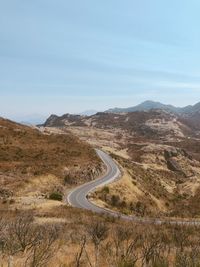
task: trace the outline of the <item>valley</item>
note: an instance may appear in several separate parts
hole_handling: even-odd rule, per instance
[[[90,195],[91,199],[103,207],[119,211],[125,214],[130,215],[169,218],[198,218],[200,215],[200,210],[198,206],[198,198],[200,187],[200,167],[199,148],[200,140],[198,139],[199,131],[198,125],[193,126],[188,117],[186,122],[184,116],[163,110],[154,109],[149,111],[139,111],[124,113],[98,113],[89,117],[85,116],[73,115],[67,114],[60,117],[51,116],[44,125],[45,131],[50,132],[57,130],[65,132],[69,131],[94,147],[100,148],[110,154],[116,161],[119,165],[123,174],[121,179],[107,186],[103,187]]]

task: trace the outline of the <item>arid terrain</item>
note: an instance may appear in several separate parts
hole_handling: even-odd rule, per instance
[[[94,148],[99,148],[111,155],[120,168],[122,175],[118,180],[106,186],[101,187],[89,195],[89,200],[100,206],[129,215],[133,215],[142,218],[164,218],[167,222],[169,218],[185,220],[199,220],[200,214],[199,202],[200,182],[200,145],[198,124],[194,124],[190,119],[167,111],[153,110],[148,112],[142,111],[126,113],[98,113],[92,116],[64,115],[60,117],[53,115],[44,124],[37,127],[27,127],[2,118],[0,120],[0,230],[0,262],[2,267],[44,267],[133,267],[160,267],[181,266],[198,267],[200,262],[199,231],[199,225],[189,224],[161,224],[147,223],[128,221],[103,214],[99,215],[86,210],[70,207],[66,200],[66,196],[71,190],[79,185],[99,177],[106,172],[104,165],[98,157]]]
[[[194,124],[194,117],[189,115],[185,115],[180,116],[171,112],[160,110],[152,110],[148,111],[140,111],[125,113],[99,113],[89,117],[67,114],[60,117],[53,115],[48,119],[44,125],[45,129],[50,132],[57,130],[62,131],[70,131],[83,140],[95,147],[99,147],[108,152],[114,158],[121,168],[123,175],[121,179],[110,185],[98,190],[90,196],[93,201],[104,207],[122,212],[126,214],[141,216],[160,217],[194,217],[198,218],[200,214],[198,202],[200,186],[200,163],[199,150],[200,144],[198,123]]]
[[[5,209],[9,203],[13,204],[9,206],[13,209],[23,207],[27,209],[31,207],[37,207],[56,205],[55,201],[50,200],[54,193],[59,198],[63,198],[66,192],[72,185],[76,185],[98,177],[103,169],[102,163],[96,155],[95,151],[88,145],[77,138],[70,133],[60,134],[50,134],[42,132],[37,129],[21,125],[4,119],[0,119],[0,144],[1,148],[0,153],[0,208]],[[56,204],[60,205],[60,201]]]
[[[0,0],[0,267],[200,267],[200,51],[200,0],[189,1],[129,0],[125,1],[103,0],[99,1],[31,0]]]

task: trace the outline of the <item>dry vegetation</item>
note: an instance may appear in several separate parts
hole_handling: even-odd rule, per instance
[[[200,211],[198,203],[200,187],[200,168],[199,147],[198,132],[196,128],[186,120],[168,112],[156,111],[151,111],[147,112],[136,112],[123,114],[99,113],[93,116],[89,117],[65,115],[61,117],[55,117],[56,123],[60,123],[59,131],[69,130],[74,134],[93,145],[98,146],[112,155],[120,165],[123,173],[122,179],[105,188],[101,188],[91,195],[92,200],[97,202],[100,205],[110,209],[114,209],[127,214],[142,216],[181,217],[200,217]],[[54,128],[47,128],[50,131]]]
[[[95,146],[100,147],[112,155],[120,167],[123,173],[123,178],[110,185],[103,187],[91,195],[92,201],[97,201],[99,205],[128,214],[141,216],[180,217],[200,217],[199,199],[200,191],[199,186],[200,180],[199,141],[193,137],[187,136],[188,128],[167,118],[163,120],[159,117],[154,121],[146,114],[142,114],[139,118],[135,115],[129,122],[126,117],[127,128],[122,130],[124,117],[120,117],[120,127],[118,127],[117,118],[113,126],[109,120],[104,124],[105,117],[98,124],[98,119],[84,119],[84,123],[76,120],[80,117],[67,117],[68,123],[65,127],[59,122],[59,128],[53,127],[48,128],[32,129],[6,120],[0,119],[0,196],[1,200],[0,209],[0,267],[8,267],[154,267],[200,267],[200,242],[199,225],[171,224],[146,224],[125,221],[119,218],[115,218],[69,207],[61,201],[64,192],[79,183],[95,178],[103,169],[102,164],[91,147],[84,142],[79,140],[75,135]],[[139,120],[146,125],[138,125]],[[165,135],[166,127],[170,128]],[[135,119],[134,130],[132,124]],[[162,124],[162,131],[158,125]]]
[[[49,134],[41,132],[37,129],[30,128],[4,119],[0,119],[0,208],[3,209],[10,207],[15,208],[20,208],[21,204],[25,208],[40,207],[47,204],[52,205],[52,201],[47,199],[61,200],[62,196],[66,189],[71,187],[72,185],[81,183],[93,179],[99,175],[102,170],[102,164],[95,152],[90,146],[68,132],[64,134]]]
[[[200,214],[199,204],[200,176],[200,164],[197,157],[196,159],[192,153],[187,153],[185,149],[173,146],[149,143],[138,143],[129,147],[128,152],[129,158],[120,156],[116,153],[112,153],[112,157],[119,163],[122,169],[123,175],[122,179],[105,188],[105,187],[98,190],[92,195],[93,199],[100,199],[105,207],[112,209],[113,208],[127,214],[140,216],[161,217],[194,217],[199,218]]]
[[[35,211],[23,212],[11,212],[1,213],[0,224],[0,262],[2,267],[10,266],[21,267],[27,266],[36,267],[116,267],[168,267],[172,266],[181,267],[185,266],[190,267],[198,267],[200,264],[200,243],[199,226],[169,225],[140,224],[132,222],[121,221],[121,219],[115,219],[108,217],[95,215],[88,212],[84,212],[67,207],[57,209],[53,209],[47,213],[36,213]],[[49,216],[56,216],[51,218],[51,221]]]

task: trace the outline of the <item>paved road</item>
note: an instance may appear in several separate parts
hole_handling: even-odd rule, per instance
[[[90,201],[87,197],[90,192],[95,191],[96,188],[110,183],[119,178],[121,174],[119,169],[117,165],[109,155],[104,152],[100,150],[96,150],[97,153],[107,167],[107,173],[102,177],[95,180],[82,185],[78,187],[71,191],[67,197],[67,201],[71,206],[88,210],[92,211],[96,213],[102,213],[132,221],[146,223],[153,223],[160,224],[164,223],[177,224],[186,224],[191,225],[200,224],[200,221],[191,220],[189,221],[181,220],[176,220],[158,219],[144,218],[133,216],[128,216],[111,210],[105,209],[96,205]]]
[[[98,155],[102,160],[106,166],[107,168],[107,173],[102,177],[93,181],[87,183],[76,188],[72,191],[70,193],[67,198],[69,204],[74,207],[81,208],[93,211],[94,212],[101,213],[103,212],[112,213],[112,212],[99,207],[92,203],[87,199],[87,195],[91,192],[95,190],[97,187],[105,185],[112,182],[117,179],[120,175],[120,171],[117,165],[116,164],[109,155],[100,150],[96,150],[96,151]]]

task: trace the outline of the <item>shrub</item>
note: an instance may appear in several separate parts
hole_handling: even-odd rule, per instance
[[[66,184],[70,184],[70,185],[74,184],[75,180],[74,182],[73,176],[72,178],[69,174],[66,174],[64,178],[64,183]]]
[[[53,192],[49,195],[49,199],[53,200],[62,201],[62,200],[63,197],[61,193],[57,192]]]
[[[108,186],[104,186],[102,190],[102,193],[109,194],[109,187]]]
[[[111,205],[114,206],[118,206],[120,201],[120,200],[119,196],[115,195],[112,195],[111,200]]]

